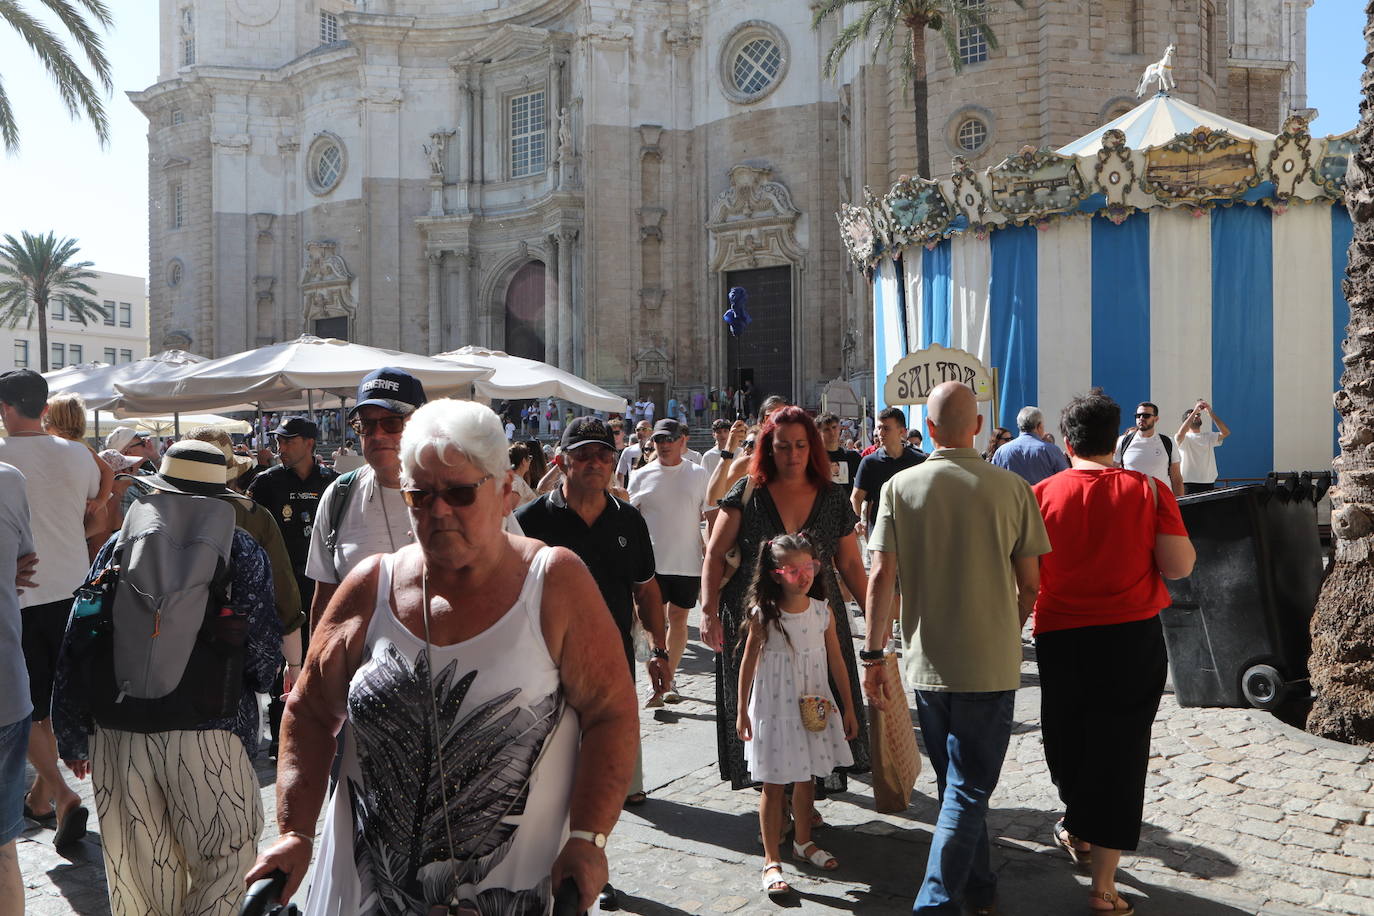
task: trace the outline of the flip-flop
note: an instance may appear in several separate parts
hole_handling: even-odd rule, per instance
[[[65,816],[60,819],[54,839],[54,847],[59,849],[77,842],[85,838],[87,831],[88,811],[83,805],[76,805]]]
[[[1091,865],[1092,857],[1091,850],[1083,850],[1078,847],[1079,839],[1067,831],[1062,819],[1053,826],[1053,835],[1056,845],[1068,853],[1074,865],[1081,867],[1087,867]]]
[[[26,800],[23,804],[23,816],[28,819],[36,822],[41,825],[51,827],[55,825],[57,821],[57,814],[55,808],[44,814],[38,814],[32,811]]]

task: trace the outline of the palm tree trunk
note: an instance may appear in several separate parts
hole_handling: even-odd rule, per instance
[[[929,135],[928,130],[928,88],[925,43],[925,33],[928,22],[925,16],[916,16],[907,22],[910,33],[912,72],[913,106],[917,157],[916,170],[919,177],[929,179],[931,175]]]
[[[41,373],[49,372],[49,353],[47,320],[48,312],[48,297],[41,293],[34,296],[39,330],[39,344]]]
[[[1364,102],[1357,132],[1358,146],[1350,161],[1345,202],[1355,223],[1344,287],[1351,312],[1344,345],[1342,387],[1333,400],[1341,417],[1340,454],[1334,463],[1339,485],[1332,489],[1332,530],[1335,541],[1335,559],[1319,596],[1312,624],[1313,647],[1309,667],[1316,700],[1306,726],[1313,733],[1351,743],[1374,744],[1374,445],[1374,294],[1374,0],[1366,7],[1366,68],[1362,81]]]

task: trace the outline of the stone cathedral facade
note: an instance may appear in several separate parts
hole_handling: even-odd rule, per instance
[[[149,119],[150,324],[153,349],[179,347],[216,357],[307,332],[426,354],[474,344],[546,360],[626,395],[665,398],[750,377],[760,393],[781,392],[814,406],[820,386],[837,376],[863,383],[873,364],[867,285],[847,262],[834,215],[839,206],[914,170],[914,120],[897,70],[854,53],[833,81],[819,72],[836,27],[811,28],[812,7],[798,0],[305,0],[161,0],[160,81],[131,97]],[[1268,130],[1305,105],[1305,20],[1310,0],[1027,0],[1024,10],[1001,0],[964,0],[984,11],[1000,40],[996,48],[958,35],[963,72],[955,74],[942,40],[929,36],[931,162],[938,175],[956,154],[982,169],[1022,147],[1064,144],[1130,106],[1139,72],[1173,42],[1180,97]],[[748,289],[751,330],[736,341],[720,319],[729,287]]]

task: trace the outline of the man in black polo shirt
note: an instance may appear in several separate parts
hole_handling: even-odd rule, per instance
[[[249,497],[269,511],[280,527],[301,597],[301,607],[310,607],[315,584],[305,573],[312,531],[321,494],[339,474],[316,461],[315,449],[319,429],[315,423],[303,417],[292,417],[284,420],[272,434],[280,464],[262,471],[254,477],[247,491]],[[299,673],[297,668],[287,666],[278,681],[279,690],[274,689],[269,711],[272,734],[272,749],[276,748],[282,710],[281,695],[290,692]],[[309,622],[302,626],[302,651],[307,653],[309,644]]]
[[[900,407],[887,407],[879,414],[876,431],[880,447],[861,461],[853,483],[850,502],[860,519],[858,526],[866,534],[876,518],[882,487],[896,474],[925,460],[925,454],[909,447],[906,442],[907,426],[905,415]]]
[[[620,631],[627,664],[627,677],[634,678],[631,621],[636,609],[653,647],[648,669],[655,695],[667,690],[667,658],[664,607],[655,576],[656,568],[648,527],[638,510],[608,493],[616,466],[616,449],[612,432],[606,421],[591,416],[574,419],[563,432],[560,454],[555,460],[565,474],[561,486],[519,509],[515,515],[525,535],[550,545],[566,547],[578,555],[590,571]],[[626,803],[632,805],[645,801],[641,753]],[[608,885],[601,898],[602,909],[615,908],[615,891]]]

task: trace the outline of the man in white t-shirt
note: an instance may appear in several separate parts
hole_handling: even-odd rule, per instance
[[[305,575],[316,582],[310,611],[312,632],[342,579],[363,560],[375,554],[393,552],[414,540],[408,511],[401,494],[399,446],[402,433],[410,414],[427,400],[421,381],[402,370],[385,366],[367,375],[359,385],[356,404],[349,413],[350,425],[359,438],[366,465],[334,480],[320,497],[312,530]],[[342,499],[342,513],[335,505]]]
[[[46,434],[41,423],[49,388],[41,375],[27,368],[0,374],[0,418],[8,435],[0,441],[0,461],[15,467],[24,475],[30,510],[32,537],[39,564],[33,579],[38,583],[20,596],[23,650],[28,671],[33,722],[28,741],[28,758],[37,774],[24,802],[41,823],[55,817],[63,843],[84,837],[87,811],[61,774],[50,715],[57,660],[75,590],[84,582],[89,565],[86,526],[98,510],[104,516],[98,460],[86,445]]]
[[[631,472],[639,464],[645,443],[649,440],[652,432],[653,425],[644,419],[636,423],[634,430],[636,441],[622,451],[618,460],[616,470],[617,478],[621,486],[626,486]]]
[[[700,464],[709,473],[713,472],[722,459],[721,454],[727,444],[731,423],[727,420],[720,418],[713,421],[711,429],[715,441],[715,445],[703,453]]]
[[[1118,439],[1115,454],[1116,464],[1121,467],[1149,474],[1166,486],[1170,487],[1175,496],[1182,496],[1184,491],[1179,462],[1181,458],[1179,450],[1170,438],[1156,430],[1159,414],[1158,406],[1151,402],[1140,402],[1135,413],[1135,426]]]
[[[703,554],[701,521],[707,508],[706,495],[710,474],[697,464],[684,458],[688,432],[677,420],[665,418],[656,423],[652,431],[657,460],[632,473],[628,487],[631,504],[640,511],[649,529],[656,565],[656,577],[667,611],[667,646],[669,654],[665,692],[651,696],[645,707],[652,708],[681,701],[674,684],[675,672],[686,647],[688,614],[698,601]]]
[[[1176,434],[1176,443],[1181,456],[1181,474],[1185,495],[1208,491],[1214,488],[1218,473],[1214,451],[1230,434],[1229,428],[1213,411],[1211,405],[1200,399],[1195,406],[1184,413],[1183,421]],[[1204,427],[1204,413],[1211,417]],[[1216,431],[1211,428],[1215,423]]]

